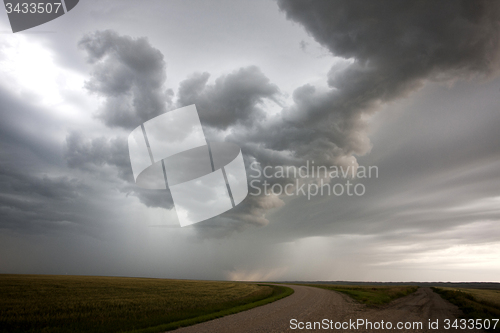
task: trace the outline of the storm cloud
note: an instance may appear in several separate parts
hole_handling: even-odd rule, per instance
[[[307,83],[293,91],[293,104],[284,106],[279,114],[267,115],[264,110],[266,100],[280,105],[280,89],[256,66],[241,68],[215,79],[213,83],[209,83],[210,74],[206,72],[193,74],[179,84],[176,102],[177,107],[196,104],[200,110],[200,117],[209,139],[233,141],[243,147],[247,168],[251,162],[258,162],[262,166],[290,165],[301,166],[309,160],[324,165],[357,166],[356,158],[369,152],[372,146],[368,134],[368,118],[388,102],[406,97],[429,81],[443,82],[476,76],[485,78],[493,76],[499,68],[500,50],[499,5],[486,1],[471,7],[468,2],[454,2],[447,5],[425,2],[400,4],[396,2],[389,4],[378,2],[367,5],[349,1],[315,2],[278,1],[279,6],[289,19],[299,23],[320,43],[334,55],[348,59],[343,66],[334,65],[324,76],[329,88],[324,90]],[[145,40],[121,36],[111,30],[88,35],[79,44],[88,52],[88,60],[93,66],[92,77],[87,86],[89,90],[105,96],[106,102],[100,116],[108,126],[134,126],[167,110],[172,105],[171,94],[166,98],[162,88],[166,76],[163,55]],[[265,211],[282,206],[284,202],[275,196],[262,196],[245,200],[239,209],[224,215],[237,220],[266,225]],[[122,96],[133,95],[132,107],[124,107]],[[149,94],[137,87],[153,87]],[[273,179],[271,183],[292,181]],[[144,108],[140,105],[153,105]]]
[[[340,280],[498,280],[500,245],[498,241],[499,135],[499,2],[490,1],[268,1],[264,0],[199,2],[194,5],[180,0],[150,2],[147,7],[128,1],[85,1],[75,10],[29,34],[3,34],[0,45],[0,273],[95,274],[205,279]],[[229,141],[241,147],[250,182],[256,167],[301,166],[307,161],[326,166],[377,165],[379,178],[350,180],[367,186],[364,196],[248,196],[241,204],[219,216],[187,228],[180,228],[169,191],[141,189],[135,184],[128,155],[127,135],[138,125],[165,112],[195,103],[208,141]],[[294,178],[270,178],[269,185],[293,183]],[[5,31],[9,23],[0,21]]]
[[[171,97],[171,91],[162,89],[166,79],[166,66],[163,55],[159,50],[152,47],[146,38],[134,39],[128,36],[121,36],[110,30],[106,30],[87,35],[79,42],[79,46],[87,52],[87,60],[94,68],[90,80],[86,82],[86,87],[89,91],[105,98],[105,103],[97,115],[108,126],[117,126],[127,128],[134,128],[165,111]]]
[[[367,133],[366,116],[371,114],[384,104],[406,96],[423,86],[426,81],[445,81],[474,76],[490,77],[498,72],[500,59],[500,3],[489,1],[480,1],[472,3],[467,1],[436,2],[430,1],[407,2],[315,1],[293,1],[279,0],[278,5],[288,18],[302,25],[317,41],[330,50],[333,55],[349,59],[353,63],[339,70],[335,65],[327,75],[327,80],[330,90],[320,91],[312,85],[305,85],[296,89],[294,93],[295,104],[283,109],[282,120],[259,132],[279,134],[277,138],[266,136],[263,140],[266,147],[276,150],[291,150],[295,156],[305,158],[316,158],[325,162],[342,163],[342,158],[365,154],[371,147]]]
[[[271,83],[257,66],[243,67],[229,74],[216,78],[214,84],[207,84],[210,74],[205,72],[196,74],[180,83],[177,103],[179,107],[194,104],[201,110],[200,119],[204,125],[223,130],[233,126],[240,125],[251,127],[257,122],[264,120],[266,116],[261,106],[265,99],[278,103],[280,91],[276,85]]]
[[[423,87],[427,81],[446,82],[474,78],[485,79],[493,77],[498,73],[500,61],[500,4],[489,1],[481,1],[473,5],[468,1],[443,3],[428,1],[412,3],[384,2],[331,1],[278,1],[280,9],[292,20],[301,24],[313,37],[333,54],[347,59],[347,65],[340,66],[336,65],[326,74],[326,80],[330,89],[320,89],[308,83],[293,92],[293,104],[283,108],[280,114],[265,121],[256,122],[244,129],[239,129],[226,137],[244,147],[245,153],[263,166],[290,165],[303,165],[308,160],[324,165],[357,165],[356,157],[365,155],[373,147],[368,136],[369,131],[368,120],[371,115],[388,103],[406,97]],[[281,201],[274,197],[253,199],[265,208],[264,200],[276,203]],[[279,207],[270,203],[269,208]],[[203,84],[196,87],[202,90]]]

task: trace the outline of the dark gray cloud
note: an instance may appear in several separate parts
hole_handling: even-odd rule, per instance
[[[335,55],[352,59],[352,63],[340,70],[335,66],[326,76],[330,89],[322,90],[309,84],[297,88],[293,94],[293,104],[274,117],[267,117],[262,108],[265,99],[279,103],[279,89],[255,66],[243,68],[215,79],[213,84],[208,83],[210,74],[198,73],[180,83],[176,106],[197,104],[203,125],[208,128],[209,138],[221,136],[219,130],[233,129],[225,139],[239,144],[245,153],[247,166],[254,160],[264,165],[301,165],[308,159],[327,165],[351,165],[355,157],[366,154],[371,148],[368,132],[367,117],[387,102],[404,97],[423,86],[425,80],[446,80],[478,74],[491,75],[498,69],[499,51],[498,5],[483,1],[472,8],[465,2],[456,2],[443,5],[430,2],[411,4],[391,3],[390,12],[385,4],[338,1],[328,3],[279,1],[279,6],[289,18],[303,25],[312,36]],[[94,63],[93,76],[87,87],[107,97],[107,103],[134,90],[134,82],[152,81],[159,92],[164,81],[165,67],[161,53],[153,48],[143,39],[134,40],[107,30],[90,35],[80,42],[89,55],[89,62]],[[258,224],[266,224],[265,212],[284,203],[276,197],[253,197],[246,200],[234,211],[227,213],[223,217]],[[130,113],[124,105],[113,102],[107,113],[117,119]],[[137,44],[150,52],[142,57],[157,65],[139,70]],[[99,164],[98,142],[94,142],[86,153]],[[157,107],[157,114],[145,113],[134,125],[166,110]],[[108,118],[102,118],[107,125],[113,125]],[[272,184],[290,180],[269,180]],[[155,96],[154,100],[157,106],[162,101]]]
[[[426,80],[446,81],[478,74],[488,77],[498,70],[500,49],[499,45],[499,5],[489,2],[481,2],[472,8],[465,2],[450,2],[445,5],[429,2],[400,4],[395,2],[389,7],[385,4],[336,1],[327,3],[279,1],[279,7],[291,19],[303,25],[312,36],[335,55],[351,59],[352,63],[341,69],[336,66],[325,76],[330,89],[320,89],[307,83],[293,92],[293,104],[284,108],[280,114],[270,117],[263,112],[262,104],[266,99],[279,103],[280,90],[255,66],[243,68],[215,79],[213,84],[208,83],[210,74],[198,73],[181,82],[178,93],[177,106],[197,104],[203,125],[208,128],[209,138],[224,139],[239,144],[246,156],[247,167],[254,160],[264,165],[302,165],[307,159],[326,165],[350,165],[371,149],[367,119],[385,103],[405,97],[423,86]],[[94,66],[93,77],[94,83],[89,85],[90,89],[98,90],[110,100],[116,95],[131,88],[122,70],[114,70],[114,62],[103,62]],[[275,197],[254,197],[244,201],[239,208],[223,217],[258,224],[267,224],[265,214],[269,209],[281,206],[283,202]],[[131,44],[133,40],[129,37],[120,37],[115,33],[106,31],[106,43],[100,43],[100,32],[86,39],[98,46],[86,46],[92,63],[94,57],[101,59],[106,49],[113,50],[116,59],[127,59],[129,51],[135,57],[134,50],[111,45]],[[151,76],[153,82],[157,82],[158,72],[143,71],[141,78]],[[232,130],[224,138],[220,130]],[[291,180],[271,180],[271,182],[287,182]]]
[[[161,53],[149,45],[146,39],[140,38],[135,40],[128,36],[121,36],[110,30],[87,35],[78,44],[88,53],[88,61],[93,66],[91,78],[87,83],[87,88],[105,98],[105,106],[98,115],[107,126],[134,127],[168,110],[171,100],[160,93],[166,77],[166,66]],[[280,104],[280,90],[255,66],[249,66],[216,78],[213,84],[208,84],[209,73],[197,73],[180,83],[176,105],[180,107],[196,103],[199,113],[201,122],[207,130],[207,137],[218,137],[218,131],[236,127],[253,128],[257,123],[267,118],[262,105],[267,100]],[[127,143],[125,137],[109,138],[103,137],[87,139],[74,132],[66,138],[66,157],[68,166],[99,174],[101,166],[107,165],[116,169],[120,178],[126,181],[126,185],[120,185],[120,192],[136,196],[148,207],[172,208],[173,204],[170,192],[146,190],[134,186],[128,153]],[[278,199],[263,198],[249,198],[236,210],[223,216],[220,220],[214,219],[216,224],[222,221],[241,222],[260,225],[267,224],[265,213],[268,209],[281,206],[282,202]],[[158,106],[151,109],[140,108],[140,103]],[[133,101],[130,105],[129,96],[133,96]]]
[[[378,178],[357,180],[366,186],[366,194],[359,198],[345,196],[337,197],[319,196],[309,201],[305,198],[296,198],[282,210],[268,217],[272,222],[264,232],[276,239],[295,239],[306,235],[310,237],[332,234],[365,235],[386,235],[393,234],[402,241],[417,234],[433,239],[460,226],[472,226],[476,223],[487,221],[495,226],[500,219],[500,214],[495,204],[500,184],[497,176],[499,149],[498,145],[500,120],[498,113],[498,98],[491,98],[500,88],[498,79],[485,85],[478,85],[472,82],[460,83],[452,89],[438,84],[430,84],[411,101],[395,103],[382,115],[376,133],[372,134],[373,147],[370,153],[357,159],[361,165],[377,165],[380,172]],[[465,236],[458,241],[468,242]],[[449,245],[445,240],[441,246],[445,247]]]
[[[92,65],[91,79],[86,82],[86,88],[92,93],[104,98],[104,103],[97,114],[104,124],[110,127],[135,128],[144,122],[165,112],[171,107],[173,92],[164,88],[166,77],[166,65],[163,54],[157,49],[151,46],[146,38],[139,38],[135,39],[129,36],[123,36],[111,30],[105,30],[88,34],[80,40],[79,47],[86,52],[88,63]],[[128,196],[135,196],[148,207],[155,207],[172,208],[173,204],[169,191],[159,191],[145,190],[134,185],[130,163],[126,137],[122,136],[117,137],[105,136],[94,138],[86,138],[81,134],[73,132],[67,136],[66,143],[65,156],[69,167],[84,170],[91,173],[100,173],[103,166],[109,166],[115,170],[119,178],[124,181],[116,184],[120,192]]]
[[[85,185],[76,178],[66,175],[62,175],[55,170],[65,162],[60,151],[61,146],[54,138],[53,134],[57,129],[47,115],[46,110],[36,106],[36,102],[28,98],[21,100],[1,87],[0,92],[0,141],[2,142],[0,152],[0,229],[11,229],[24,232],[44,232],[64,228],[63,224],[82,221],[75,212],[65,208],[69,205],[73,205],[79,200],[81,192],[86,190]]]
[[[85,84],[89,91],[105,98],[104,105],[97,115],[109,126],[117,126],[127,128],[133,128],[150,119],[164,112],[169,103],[172,96],[172,91],[163,89],[163,85],[166,79],[166,66],[163,55],[159,50],[152,47],[146,38],[134,39],[128,36],[121,36],[110,30],[98,31],[87,35],[79,42],[79,46],[86,51],[88,62],[93,65],[93,69],[90,80]]]
[[[51,177],[44,175],[37,177],[10,169],[8,169],[4,166],[0,166],[0,182],[4,190],[19,194],[58,200],[71,200],[78,197],[78,189],[83,187],[82,183],[76,179],[63,176],[64,177]]]
[[[209,73],[197,73],[180,83],[177,103],[179,107],[194,104],[201,110],[200,115],[200,119],[204,125],[213,127],[219,129],[226,129],[232,126],[241,125],[251,127],[255,125],[255,123],[265,119],[265,113],[261,108],[265,98],[279,104],[280,91],[277,86],[271,83],[269,79],[264,75],[258,67],[254,66],[242,68],[231,73],[217,78],[213,84],[207,84],[209,77]]]
[[[116,167],[119,172],[121,177],[125,179],[132,179],[130,162],[129,160],[127,143],[126,139],[122,137],[118,138],[112,138],[100,137],[86,140],[82,134],[74,132],[68,135],[66,139],[66,150],[65,155],[69,167],[83,169],[101,167],[105,164]]]
[[[7,72],[0,80],[0,270],[5,273],[96,274],[207,279],[270,279],[439,280],[454,279],[473,280],[498,279],[498,225],[499,151],[498,80],[486,82],[474,80],[497,74],[498,14],[496,2],[299,2],[278,1],[282,14],[274,2],[260,1],[192,5],[182,1],[153,1],[145,7],[130,1],[87,1],[76,11],[50,23],[50,29],[60,33],[6,36],[0,48],[0,67]],[[191,228],[178,227],[167,191],[142,190],[133,183],[126,144],[129,129],[168,109],[196,102],[207,138],[237,143],[242,149],[249,175],[252,160],[265,165],[301,165],[305,159],[314,159],[317,164],[347,164],[378,165],[381,178],[362,180],[368,192],[362,197],[249,197],[234,209]],[[51,62],[57,67],[58,94],[50,95],[51,77],[45,78],[39,68]],[[268,107],[295,89],[292,102],[281,111]],[[73,87],[88,70],[92,68],[85,91]],[[43,54],[25,53],[17,44],[43,47]],[[169,76],[178,99],[166,90],[166,60],[169,64]],[[78,51],[77,45],[84,32],[110,28],[117,30],[86,35]],[[103,99],[101,108],[87,108],[94,101],[89,92]],[[23,84],[30,76],[44,87]],[[164,222],[175,224],[161,228],[146,227]],[[270,179],[272,183],[286,184],[291,179]],[[329,72],[326,58],[335,63]],[[188,75],[196,70],[212,73]],[[8,76],[11,68],[23,70]],[[264,229],[247,227],[268,224]],[[350,59],[332,59],[332,54]]]
[[[54,115],[38,104],[36,99],[20,98],[0,87],[0,140],[2,144],[0,150],[0,230],[12,230],[20,234],[46,235],[56,232],[67,231],[97,235],[102,231],[102,225],[106,224],[106,218],[101,219],[101,214],[111,219],[108,213],[95,205],[92,199],[95,195],[94,184],[67,169],[63,151],[65,146],[57,134],[60,129]]]
[[[320,91],[309,85],[304,85],[294,92],[294,104],[283,111],[281,121],[260,129],[258,134],[251,135],[251,141],[260,141],[266,147],[273,150],[290,150],[296,157],[318,159],[328,163],[342,163],[342,159],[354,155],[364,155],[370,148],[364,115],[371,114],[384,103],[403,97],[423,86],[425,80],[452,80],[477,74],[490,76],[497,72],[500,59],[500,26],[498,22],[500,14],[500,6],[497,2],[485,1],[472,2],[462,1],[434,2],[373,2],[367,3],[360,1],[292,1],[282,0],[277,2],[288,18],[302,24],[313,37],[335,55],[352,59],[353,63],[341,71],[333,69],[328,75],[328,83],[332,90]]]
[[[489,77],[498,71],[500,58],[500,31],[498,20],[500,13],[499,5],[493,2],[483,1],[471,6],[469,2],[458,2],[436,3],[431,1],[414,3],[371,3],[344,1],[319,2],[315,1],[278,1],[280,8],[290,19],[302,24],[313,37],[335,55],[351,59],[353,63],[340,69],[335,65],[327,75],[327,82],[331,89],[323,90],[308,84],[298,87],[293,94],[293,104],[285,108],[278,117],[264,123],[258,123],[247,129],[238,131],[229,138],[246,147],[246,152],[264,164],[300,163],[306,160],[314,160],[319,163],[348,165],[354,157],[366,154],[371,148],[368,132],[367,117],[386,103],[401,98],[422,87],[426,80],[448,81],[478,75]],[[283,152],[288,153],[285,159]]]
[[[46,232],[51,230],[64,228],[66,224],[74,224],[75,226],[83,221],[82,216],[68,208],[76,204],[85,186],[75,178],[63,177],[50,177],[46,175],[36,176],[7,169],[3,165],[0,170],[0,185],[2,189],[0,196],[0,204],[1,228],[20,230],[24,232]]]
[[[122,193],[127,196],[135,196],[144,204],[148,207],[159,207],[170,209],[173,207],[173,203],[170,191],[152,190],[144,189],[136,186],[132,174],[126,137],[100,137],[92,139],[87,139],[81,134],[73,132],[68,135],[66,139],[65,155],[67,163],[70,168],[79,169],[91,174],[100,174],[104,172],[102,167],[111,167],[114,173],[118,176],[118,180],[108,178],[107,181],[115,187]]]
[[[233,132],[259,131],[259,124],[268,119],[263,109],[265,100],[270,101],[279,105],[281,93],[278,87],[274,84],[255,66],[248,66],[216,78],[213,84],[208,84],[209,73],[196,73],[180,83],[177,102],[178,107],[192,104],[196,104],[202,124],[209,140],[226,140],[235,142],[241,146],[245,155],[245,163],[248,171],[251,162],[255,160],[255,156],[260,157],[260,148],[252,147],[257,151],[253,154],[249,154],[252,143],[248,138],[238,139],[232,137],[222,138],[220,131],[229,129]],[[269,222],[264,216],[268,210],[282,206],[283,202],[277,197],[270,198],[263,196],[248,196],[239,206],[203,224],[216,227],[215,229],[196,226],[199,232],[204,236],[211,237],[231,234],[234,230],[244,230],[247,224],[260,226],[265,225]]]
[[[483,0],[473,5],[468,1],[439,3],[428,1],[414,3],[342,1],[289,1],[283,0],[278,2],[280,8],[290,19],[302,24],[311,35],[334,55],[350,59],[353,63],[340,69],[335,65],[327,76],[329,90],[321,90],[309,84],[297,88],[293,94],[294,104],[283,109],[279,117],[265,123],[258,123],[255,127],[233,133],[227,138],[240,144],[246,153],[265,165],[275,165],[284,164],[299,165],[310,159],[324,165],[349,165],[358,157],[368,153],[372,146],[369,139],[367,117],[389,102],[405,97],[422,87],[426,81],[446,81],[475,76],[490,77],[498,72],[500,60],[500,4]]]
[[[383,86],[390,86],[391,75],[399,74],[399,77],[417,76],[424,77],[430,72],[447,70],[482,71],[487,72],[498,64],[499,32],[498,23],[500,11],[500,6],[497,2],[485,0],[475,1],[446,1],[437,3],[432,1],[406,2],[391,1],[387,2],[339,1],[322,2],[318,1],[298,1],[278,0],[279,7],[289,18],[303,25],[316,40],[325,46],[335,55],[347,58],[354,58],[367,69],[380,67],[391,70],[379,79]]]

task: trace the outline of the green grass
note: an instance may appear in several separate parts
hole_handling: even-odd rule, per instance
[[[265,299],[252,303],[247,304],[224,310],[214,313],[194,318],[171,323],[145,329],[139,330],[134,330],[126,333],[154,333],[156,332],[173,330],[178,328],[192,325],[217,318],[236,313],[273,302],[288,296],[294,293],[293,289],[287,287],[281,286],[275,286],[271,286],[273,289],[273,294],[269,297]]]
[[[378,306],[386,304],[393,300],[410,294],[416,291],[419,288],[415,286],[353,286],[339,285],[317,284],[310,284],[309,286],[341,292],[351,297],[357,301],[370,306]]]
[[[45,333],[76,332],[120,332],[155,328],[146,332],[156,332],[196,323],[264,304],[290,294],[289,288],[233,282],[197,281],[135,278],[26,275],[0,275],[0,332],[41,332]]]
[[[432,290],[440,295],[444,299],[458,306],[463,313],[461,318],[470,319],[480,319],[485,320],[500,319],[500,290],[454,288],[440,287],[439,288],[433,287]],[[491,327],[488,331],[500,332],[500,323],[498,323],[494,331]]]

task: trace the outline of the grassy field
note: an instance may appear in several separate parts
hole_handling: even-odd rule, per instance
[[[431,288],[445,299],[458,306],[462,311],[464,313],[463,318],[470,319],[480,319],[485,320],[500,319],[500,290],[477,289],[453,288],[440,287],[438,288]],[[496,326],[495,332],[500,332],[500,322]],[[489,331],[493,331],[490,327]]]
[[[354,299],[369,306],[379,306],[388,303],[393,300],[410,294],[416,291],[419,288],[415,286],[359,286],[339,285],[317,284],[309,284],[308,286],[316,287],[341,292],[348,295]]]
[[[244,283],[131,278],[67,276],[21,275],[0,275],[0,332],[123,332],[155,327],[144,331],[151,332],[172,329],[247,309],[285,296],[291,293],[289,288],[265,286]]]

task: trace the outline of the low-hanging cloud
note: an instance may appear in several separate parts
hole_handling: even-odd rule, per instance
[[[162,89],[166,79],[166,64],[162,53],[151,46],[146,38],[134,39],[128,36],[121,36],[110,30],[106,30],[87,35],[79,42],[79,46],[87,52],[87,61],[94,67],[90,80],[86,82],[86,87],[89,91],[105,98],[104,106],[98,112],[97,116],[103,120],[106,125],[113,127],[133,128],[150,119],[164,112],[170,100],[172,91]]]
[[[406,95],[423,84],[425,80],[448,80],[476,74],[491,75],[498,71],[500,62],[500,4],[492,1],[399,2],[395,1],[366,3],[361,1],[299,1],[278,0],[279,8],[292,20],[302,24],[315,39],[337,56],[354,59],[354,63],[342,71],[331,71],[328,75],[328,85],[334,89],[330,92],[332,100],[329,107],[311,107],[310,103],[298,104],[290,110],[290,117],[295,116],[307,124],[319,122],[336,114],[351,114],[355,116],[380,104]]]
[[[278,5],[288,18],[304,26],[311,35],[334,55],[349,59],[352,63],[340,70],[334,65],[327,75],[328,90],[321,90],[309,84],[297,88],[293,94],[293,104],[284,108],[278,117],[235,133],[228,137],[243,146],[247,154],[264,165],[288,164],[299,165],[310,159],[325,165],[357,165],[356,158],[370,151],[371,145],[368,135],[368,118],[384,104],[405,97],[422,87],[426,81],[447,81],[477,76],[488,79],[498,73],[500,61],[500,4],[489,1],[480,1],[473,4],[467,1],[438,3],[430,1],[401,3],[396,1],[387,2],[337,1],[307,1],[279,0]],[[259,200],[276,200],[270,197]]]
[[[137,197],[146,207],[159,207],[169,209],[173,208],[173,203],[170,191],[148,190],[136,186],[132,175],[126,138],[122,137],[99,137],[91,139],[87,139],[80,133],[73,132],[67,136],[65,154],[66,160],[69,167],[82,170],[91,173],[100,173],[103,167],[110,167],[115,170],[119,181],[114,184],[122,194]],[[107,182],[114,183],[109,178]]]
[[[257,122],[264,120],[266,116],[261,106],[265,99],[278,103],[280,92],[278,87],[274,84],[255,66],[249,66],[220,77],[215,80],[214,84],[207,84],[209,77],[209,73],[197,73],[180,83],[177,103],[179,107],[194,104],[201,110],[200,117],[203,125],[224,130],[231,126],[240,125],[251,127]]]
[[[477,74],[488,76],[498,72],[500,60],[500,4],[489,1],[468,2],[464,1],[435,2],[431,1],[407,2],[317,1],[297,1],[279,0],[278,5],[288,18],[303,25],[312,36],[334,55],[354,60],[352,64],[339,71],[334,68],[326,75],[330,90],[320,91],[310,85],[299,87],[294,93],[294,104],[284,109],[282,121],[265,128],[265,133],[275,133],[279,128],[285,140],[275,140],[265,137],[265,145],[271,149],[292,151],[296,157],[316,157],[331,163],[342,163],[342,157],[365,154],[370,148],[365,117],[378,109],[380,105],[405,96],[422,86],[426,80],[452,80]]]
[[[329,89],[320,89],[307,83],[293,91],[293,104],[284,107],[280,113],[270,116],[266,114],[264,102],[268,100],[280,104],[280,90],[255,65],[238,69],[209,83],[210,73],[197,73],[180,83],[175,106],[195,104],[201,109],[200,117],[210,139],[231,141],[241,145],[247,167],[254,160],[264,165],[301,165],[308,159],[324,165],[356,165],[356,157],[366,154],[371,148],[367,119],[384,104],[405,97],[422,87],[426,81],[447,81],[475,76],[490,77],[498,72],[500,60],[500,5],[494,2],[479,1],[473,5],[468,1],[438,3],[430,1],[414,2],[367,3],[356,1],[334,1],[328,2],[279,0],[278,5],[288,18],[302,25],[314,38],[334,55],[349,59],[350,63],[341,70],[334,66],[325,76]],[[107,99],[98,116],[109,126],[133,127],[173,107],[172,92],[163,91],[166,67],[161,52],[150,46],[147,40],[121,36],[110,30],[87,35],[79,44],[88,54],[88,60],[94,67],[87,88]],[[276,196],[248,198],[236,209],[223,215],[223,219],[231,219],[259,225],[266,224],[265,213],[270,209],[284,205]]]

